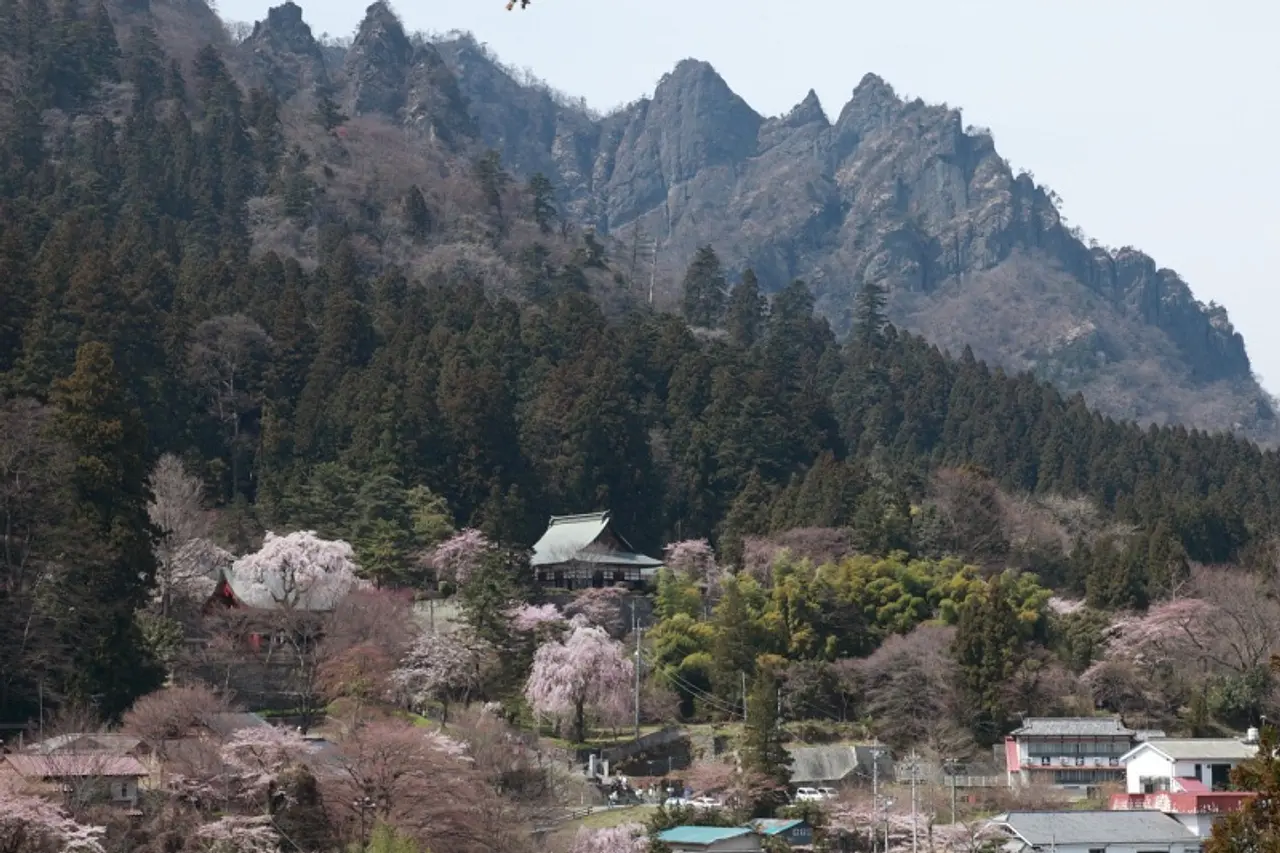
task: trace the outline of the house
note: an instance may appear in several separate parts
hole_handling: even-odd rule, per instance
[[[41,755],[87,753],[104,753],[122,756],[128,756],[145,761],[152,755],[153,749],[143,740],[135,736],[113,733],[74,733],[51,737],[28,746],[22,751]]]
[[[9,782],[37,788],[43,787],[62,792],[66,799],[79,805],[100,802],[131,808],[137,808],[139,781],[148,775],[148,770],[136,758],[105,753],[55,753],[47,755],[15,754],[5,755],[0,763],[0,778],[7,777]]]
[[[538,583],[556,588],[576,589],[624,584],[639,587],[652,580],[663,561],[636,552],[629,542],[614,529],[608,511],[589,514],[551,517],[546,531],[534,546],[531,561]]]
[[[1074,717],[1070,718],[1028,718],[1005,739],[1006,772],[1009,786],[1046,785],[1085,794],[1090,787],[1124,781],[1125,773],[1121,758],[1134,747],[1138,733],[1126,727],[1118,717]]]
[[[1257,753],[1256,730],[1251,730],[1244,740],[1219,738],[1181,739],[1159,738],[1142,743],[1122,757],[1126,770],[1126,793],[1112,795],[1109,806],[1116,811],[1158,811],[1170,816],[1201,838],[1211,835],[1214,822],[1223,815],[1238,810],[1256,795],[1250,792],[1228,791],[1230,770]]]
[[[1125,767],[1127,794],[1150,794],[1175,790],[1175,781],[1186,791],[1226,791],[1230,782],[1229,775],[1231,770],[1257,753],[1256,737],[1243,739],[1229,738],[1198,738],[1190,739],[1162,738],[1149,740],[1134,747],[1120,758]],[[1201,783],[1187,788],[1186,782]]]
[[[659,833],[658,838],[674,853],[759,853],[762,849],[761,836],[748,827],[731,827],[677,826]]]
[[[797,786],[837,785],[860,780],[868,782],[872,779],[874,766],[882,781],[888,782],[895,773],[893,760],[888,748],[864,744],[858,745],[843,744],[808,747],[786,747],[792,759],[791,784]]]
[[[1029,853],[1052,850],[1056,853],[1199,853],[1202,843],[1197,836],[1173,818],[1155,811],[1062,811],[1058,812],[1012,812],[992,818],[989,826],[1006,836],[1007,842],[1000,848],[1008,853]]]
[[[750,827],[757,833],[766,838],[776,838],[780,839],[792,847],[808,847],[814,843],[813,828],[807,821],[800,819],[758,819],[750,822]]]

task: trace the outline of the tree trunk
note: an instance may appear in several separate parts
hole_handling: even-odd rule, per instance
[[[586,737],[585,701],[579,700],[575,706],[574,729],[576,743],[585,743]]]

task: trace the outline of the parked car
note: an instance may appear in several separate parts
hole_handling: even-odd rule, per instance
[[[673,796],[666,799],[663,804],[666,808],[683,807],[691,806],[692,801],[683,797],[677,796]]]
[[[695,808],[712,809],[723,808],[723,803],[719,800],[710,796],[704,795],[693,798],[691,803]]]
[[[794,801],[799,802],[817,802],[835,799],[837,795],[835,789],[828,787],[799,787],[794,797]]]

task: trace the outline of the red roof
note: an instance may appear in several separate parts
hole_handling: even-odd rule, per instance
[[[20,775],[28,779],[42,778],[142,777],[148,775],[148,770],[136,758],[105,753],[75,753],[51,755],[6,755],[3,759]]]

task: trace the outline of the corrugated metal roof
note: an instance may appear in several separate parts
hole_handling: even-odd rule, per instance
[[[530,561],[533,566],[558,564],[571,561],[645,568],[658,568],[663,561],[631,552],[592,547],[609,526],[609,512],[604,512],[564,516],[552,516],[546,531],[533,547],[533,554]],[[630,547],[622,535],[617,538]]]
[[[728,839],[735,838],[753,833],[750,828],[737,827],[677,826],[659,833],[659,839],[664,842],[685,844],[708,845]]]
[[[1118,717],[1063,717],[1059,718],[1024,718],[1022,726],[1011,733],[1016,736],[1122,736],[1131,737],[1136,733],[1126,727]]]
[[[1196,835],[1172,817],[1158,811],[1064,811],[1060,812],[1013,812],[993,818],[992,824],[1005,826],[1032,846],[1066,845],[1156,844],[1196,840]]]
[[[1228,738],[1198,738],[1190,739],[1161,738],[1148,740],[1126,754],[1125,759],[1146,747],[1152,748],[1171,759],[1178,760],[1249,759],[1257,753],[1257,744],[1247,744],[1240,740]]]
[[[751,826],[757,831],[770,836],[781,834],[805,823],[803,819],[757,819],[750,822]]]

